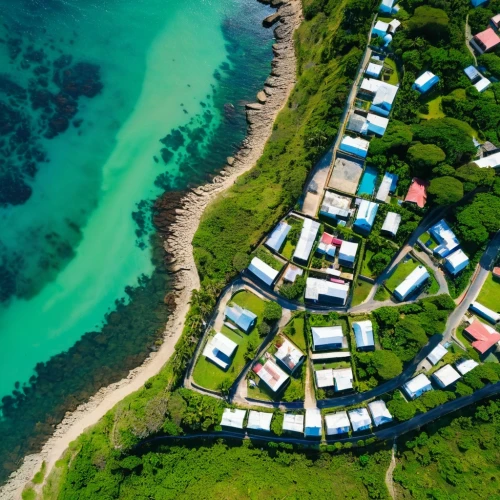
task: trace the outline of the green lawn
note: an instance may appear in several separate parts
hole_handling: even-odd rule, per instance
[[[315,371],[332,368],[330,369],[339,369],[350,368],[351,366],[351,362],[349,361],[318,361],[320,360],[313,362],[314,371]]]
[[[284,334],[300,349],[305,353],[307,352],[307,347],[305,335],[305,328],[304,330],[305,322],[303,316],[297,316],[292,319],[286,326],[283,331]]]
[[[428,114],[419,113],[420,118],[429,119],[443,118],[447,115],[442,111],[441,106],[442,96],[439,96],[432,100],[427,103],[429,110]]]
[[[477,299],[477,301],[494,311],[500,311],[500,283],[494,280],[492,273],[489,273],[487,280],[485,282]]]
[[[392,71],[392,72],[388,81],[387,79],[387,83],[394,85],[397,85],[399,82],[399,77],[396,64],[395,61],[390,58],[386,58],[384,62],[384,66],[388,66]]]
[[[422,243],[426,245],[429,240],[431,242],[428,246],[429,249],[432,250],[438,246],[438,244],[429,232],[425,232],[421,237],[420,240]]]
[[[383,286],[379,286],[374,296],[374,300],[377,301],[385,301],[389,299],[390,299],[390,295],[386,288]]]
[[[229,379],[233,382],[237,377],[245,365],[245,353],[249,342],[254,342],[257,346],[261,341],[256,327],[248,334],[238,331],[234,331],[223,325],[221,332],[229,338],[238,344],[238,346],[232,362],[227,371],[224,371],[201,355],[198,360],[193,373],[194,382],[203,387],[214,390],[218,389],[222,381]],[[258,315],[257,325],[262,321],[262,316],[265,305],[264,301],[252,293],[245,291],[241,291],[233,296],[231,301],[253,312]]]
[[[361,304],[365,300],[372,289],[372,285],[364,281],[358,280],[355,285],[352,302],[351,303],[351,307]]]
[[[409,259],[408,261],[399,264],[393,272],[386,282],[387,289],[393,292],[398,285],[403,282],[406,277],[416,268],[419,266],[419,262]]]
[[[431,277],[430,280],[430,285],[427,293],[430,294],[434,294],[438,293],[439,289],[439,284],[436,279],[434,273],[428,268],[427,268]]]
[[[286,259],[291,260],[293,254],[295,249],[295,245],[288,239],[286,239],[285,243],[282,249],[281,253]]]
[[[369,267],[369,263],[371,259],[375,254],[375,252],[369,249],[366,249],[361,269],[361,274],[364,276],[370,277],[374,277],[372,272]]]

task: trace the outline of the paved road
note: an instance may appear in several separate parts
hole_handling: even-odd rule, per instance
[[[355,442],[362,438],[376,437],[380,440],[385,440],[394,439],[404,434],[417,429],[435,420],[448,414],[466,407],[479,401],[485,398],[500,394],[500,382],[489,385],[477,391],[473,394],[469,396],[464,396],[452,401],[446,403],[425,413],[419,415],[408,421],[393,425],[369,434],[364,433],[351,437],[336,439],[327,439],[329,443],[336,441],[343,442]],[[200,433],[177,436],[159,436],[146,439],[138,443],[133,449],[137,449],[143,446],[154,443],[163,442],[170,442],[200,439],[208,439],[231,438],[242,440],[247,439],[258,440],[268,442],[280,442],[304,445],[309,445],[320,442],[319,440],[281,436],[274,436],[262,434],[257,434],[242,430],[241,432],[233,431],[227,431]]]
[[[500,250],[500,230],[489,243],[479,263],[479,270],[476,275],[461,302],[449,317],[444,335],[445,340],[449,340],[459,325],[464,315],[472,302],[476,299],[494,264],[497,256]]]

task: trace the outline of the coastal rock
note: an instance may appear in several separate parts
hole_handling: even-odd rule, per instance
[[[244,106],[249,110],[253,110],[257,111],[261,109],[262,109],[263,105],[259,103],[248,103]]]
[[[261,104],[265,104],[267,100],[267,96],[266,95],[263,91],[259,91],[257,95],[257,99]]]
[[[231,166],[234,164],[235,158],[233,157],[228,157],[227,160],[226,159],[228,165]]]
[[[275,24],[281,19],[281,15],[279,13],[275,13],[265,18],[262,22],[263,26],[267,28],[271,27]]]

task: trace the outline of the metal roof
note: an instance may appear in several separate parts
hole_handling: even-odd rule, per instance
[[[257,257],[254,257],[248,267],[249,271],[262,281],[269,286],[271,286],[276,278],[278,276],[279,272]]]

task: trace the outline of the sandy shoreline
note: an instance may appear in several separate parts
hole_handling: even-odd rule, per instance
[[[291,0],[277,10],[281,16],[281,22],[275,29],[276,43],[273,47],[274,55],[271,74],[265,84],[265,104],[256,104],[247,109],[248,131],[240,149],[231,161],[211,183],[192,190],[181,201],[181,208],[176,209],[176,218],[169,228],[169,235],[164,243],[166,251],[176,259],[171,268],[176,274],[176,307],[165,328],[164,342],[159,350],[151,354],[140,367],[131,370],[127,377],[100,390],[87,402],[79,406],[74,412],[68,413],[39,453],[26,456],[21,467],[11,475],[8,482],[0,488],[0,498],[8,500],[21,498],[22,489],[38,470],[44,460],[47,464],[47,477],[56,462],[68,447],[69,443],[77,438],[86,428],[95,424],[117,403],[130,394],[141,388],[148,379],[158,373],[174,352],[175,345],[182,332],[192,290],[199,288],[199,279],[194,260],[191,242],[205,208],[223,191],[232,185],[238,176],[253,167],[262,154],[266,142],[272,131],[272,126],[277,115],[286,102],[296,80],[296,61],[294,49],[293,34],[301,19],[301,0]]]

